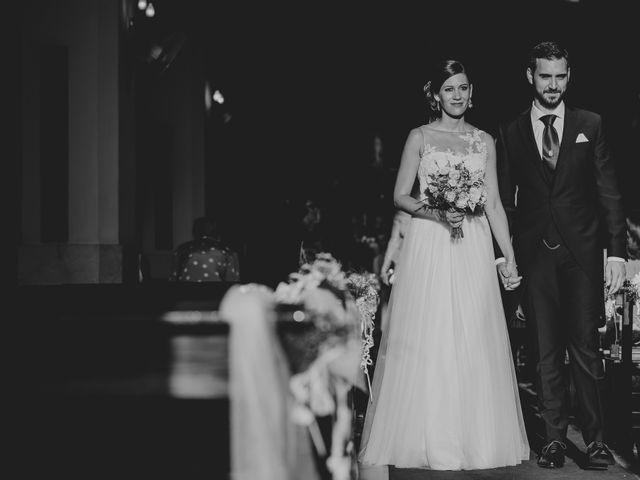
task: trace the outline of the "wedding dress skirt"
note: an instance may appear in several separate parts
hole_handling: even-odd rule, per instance
[[[373,377],[372,400],[366,414],[359,459],[362,465],[384,465],[441,470],[483,469],[517,464],[529,458],[529,448],[522,415],[516,378],[494,260],[493,246],[488,221],[484,215],[466,216],[462,226],[464,238],[453,242],[447,225],[436,221],[412,218],[405,238],[389,303],[390,314],[387,330],[383,332]]]

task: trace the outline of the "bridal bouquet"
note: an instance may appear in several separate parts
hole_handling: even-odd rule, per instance
[[[482,160],[478,157],[469,157],[465,163],[459,155],[449,152],[434,152],[434,161],[429,163],[427,167],[427,175],[428,179],[427,186],[423,192],[424,196],[423,202],[429,207],[444,210],[453,210],[470,213],[474,213],[480,210],[486,202],[486,189],[484,185],[484,173]],[[451,227],[451,238],[455,240],[464,237],[462,227]]]

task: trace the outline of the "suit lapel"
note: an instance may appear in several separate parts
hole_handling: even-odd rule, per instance
[[[536,144],[533,132],[533,128],[531,124],[530,109],[528,109],[522,114],[521,114],[518,120],[518,127],[524,143],[526,151],[529,153],[529,161],[533,162],[535,168],[543,179],[548,182],[549,180],[544,170],[541,157]]]

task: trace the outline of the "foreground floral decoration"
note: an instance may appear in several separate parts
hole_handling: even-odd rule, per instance
[[[615,297],[620,294],[626,294],[626,301],[638,303],[640,296],[640,272],[638,272],[631,280],[627,279],[623,282],[621,289],[614,295],[609,294],[605,285],[605,315],[607,320],[613,319],[615,312]]]
[[[326,322],[338,323],[344,327],[349,321],[343,317],[348,312],[340,313],[340,306],[327,293],[331,293],[344,304],[347,300],[355,302],[359,315],[360,332],[362,339],[362,356],[360,364],[361,368],[368,377],[368,366],[372,364],[370,349],[374,346],[373,333],[375,316],[380,299],[379,294],[380,286],[377,275],[367,272],[351,272],[347,275],[342,269],[341,264],[329,253],[319,253],[313,262],[303,264],[298,271],[289,275],[289,282],[280,282],[275,291],[276,301],[281,304],[298,305],[303,305],[312,315],[314,323],[326,329]]]
[[[640,272],[637,272],[632,279],[626,279],[621,288],[617,293],[613,295],[609,294],[605,285],[605,317],[607,325],[613,323],[615,329],[616,337],[614,343],[616,351],[619,351],[618,340],[618,332],[616,324],[616,313],[620,314],[621,310],[616,310],[616,297],[621,294],[625,294],[625,301],[637,304],[633,314],[632,325],[632,330],[636,332],[640,332],[640,310],[637,306],[640,299]],[[606,324],[600,331],[603,333],[607,330]]]
[[[353,272],[347,276],[347,286],[352,297],[356,299],[356,305],[360,314],[361,321],[362,351],[362,356],[360,366],[366,376],[368,384],[368,388],[371,401],[371,382],[368,367],[373,364],[370,354],[370,350],[374,345],[373,333],[375,326],[374,322],[380,299],[379,293],[380,289],[380,285],[377,275],[370,273],[361,273]]]
[[[316,254],[315,260],[301,266],[298,272],[290,274],[289,281],[280,283],[275,290],[276,302],[281,305],[300,306],[298,321],[310,321],[318,335],[312,339],[319,344],[310,346],[318,351],[310,363],[291,376],[290,387],[294,400],[291,414],[294,423],[307,426],[319,456],[325,456],[327,452],[315,416],[333,416],[331,451],[326,462],[333,480],[350,480],[355,464],[355,455],[351,429],[352,414],[348,401],[348,393],[357,381],[359,367],[364,371],[368,379],[368,367],[371,363],[369,351],[373,344],[372,329],[378,298],[374,277],[366,274],[352,273],[347,276],[343,271],[340,263],[329,253]]]

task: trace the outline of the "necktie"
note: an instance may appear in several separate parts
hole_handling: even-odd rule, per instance
[[[551,170],[555,170],[556,163],[559,151],[559,141],[557,132],[553,124],[556,115],[551,114],[540,117],[540,119],[545,125],[542,138],[542,157],[545,163]]]

